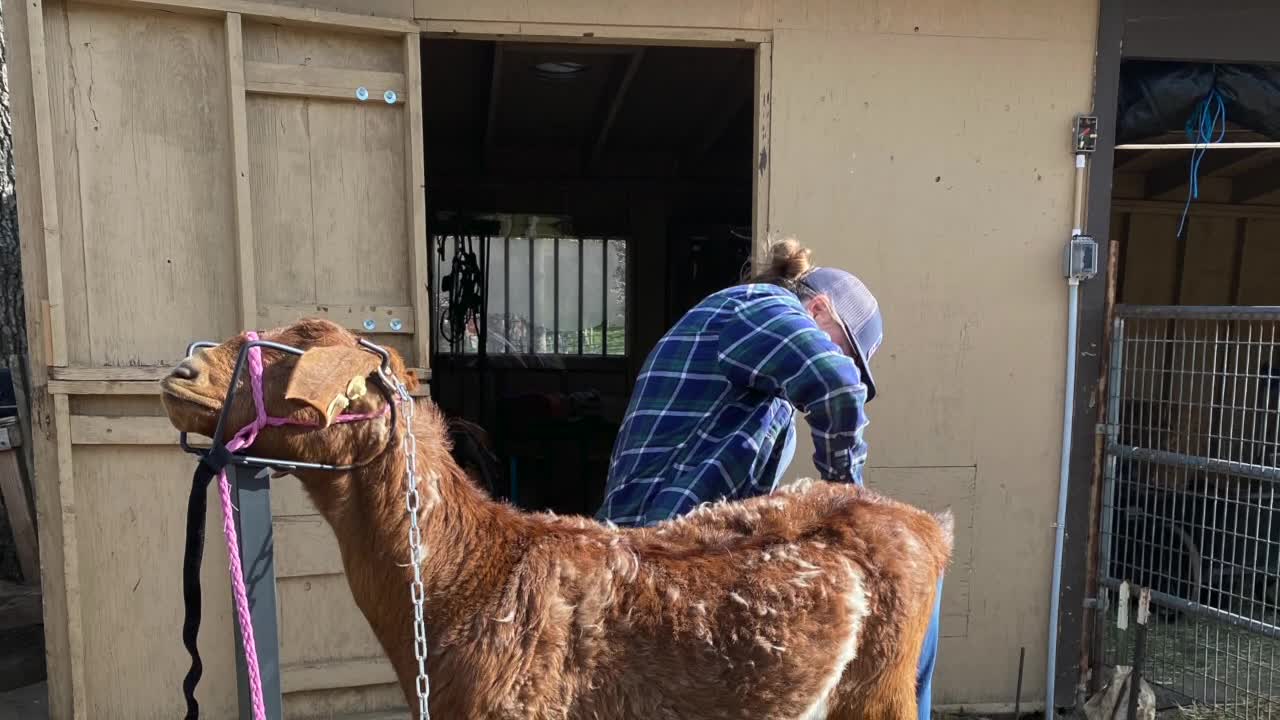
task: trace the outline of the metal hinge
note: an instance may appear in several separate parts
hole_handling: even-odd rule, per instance
[[[1107,435],[1113,433],[1118,433],[1118,425],[1103,423],[1098,423],[1095,427],[1095,433],[1099,435]]]

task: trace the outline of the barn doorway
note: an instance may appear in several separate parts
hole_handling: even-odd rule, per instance
[[[602,501],[610,453],[635,377],[649,349],[676,318],[705,295],[737,282],[752,253],[754,146],[757,123],[756,49],[521,42],[427,37],[423,42],[424,139],[433,318],[432,396],[448,415],[480,425],[493,442],[492,464],[484,478],[488,491],[527,509],[592,515]]]

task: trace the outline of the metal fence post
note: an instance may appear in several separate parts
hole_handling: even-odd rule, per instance
[[[282,720],[282,691],[280,673],[275,570],[269,481],[270,469],[233,465],[228,470],[232,475],[236,511],[236,522],[241,544],[240,551],[260,670],[266,715],[271,720]],[[239,626],[235,623],[237,646],[236,661],[239,698],[240,718],[252,719],[252,709],[244,649]]]

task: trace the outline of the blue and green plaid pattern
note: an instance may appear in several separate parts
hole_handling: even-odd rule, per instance
[[[777,451],[793,429],[795,409],[806,413],[815,444],[814,462],[823,479],[859,483],[868,452],[864,441],[866,389],[855,362],[843,353],[817,325],[794,294],[774,285],[752,284],[731,287],[707,297],[684,316],[658,343],[644,364],[613,451],[605,500],[596,517],[622,525],[646,525],[678,516],[703,503],[724,498],[738,499],[772,492],[777,482]]]

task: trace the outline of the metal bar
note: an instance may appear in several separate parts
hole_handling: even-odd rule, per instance
[[[585,294],[584,261],[586,239],[579,237],[577,242],[578,252],[578,281],[577,294],[578,304],[577,343],[577,355],[584,355],[585,315]]]
[[[511,353],[511,344],[510,340],[511,330],[511,268],[510,237],[508,233],[504,238],[504,262],[503,266],[504,296],[504,338],[503,348],[506,353]]]
[[[602,309],[601,355],[608,356],[608,317],[609,313],[608,296],[609,277],[608,272],[608,237],[601,237],[602,256],[601,277]]]
[[[1113,332],[1115,339],[1112,346],[1111,373],[1109,384],[1110,397],[1107,409],[1107,435],[1106,442],[1108,447],[1118,442],[1122,400],[1122,380],[1124,368],[1126,343],[1124,341],[1126,324],[1123,318],[1117,317],[1113,323]],[[1101,577],[1108,577],[1111,571],[1111,546],[1114,530],[1114,512],[1116,505],[1117,459],[1114,453],[1107,452],[1103,492],[1101,541],[1098,546],[1101,554],[1099,565]]]
[[[1161,591],[1151,590],[1152,603],[1171,609],[1177,610],[1193,616],[1215,620],[1225,624],[1244,629],[1269,638],[1280,639],[1280,626],[1270,624],[1221,609],[1208,606],[1171,595]],[[1100,581],[1107,587],[1117,592],[1122,582],[1115,578],[1105,577]]]
[[[1025,660],[1025,647],[1020,647],[1017,676],[1015,688],[1014,709],[1014,713],[1013,717],[1017,720],[1022,716],[1020,711]]]
[[[275,571],[269,479],[271,473],[269,469],[236,465],[229,468],[236,502],[236,522],[239,534],[241,559],[244,570],[248,601],[261,678],[261,682],[267,719],[279,720],[283,717],[282,688],[281,684]],[[245,719],[253,717],[244,647],[238,624],[233,623],[240,652],[236,653],[240,716]]]
[[[559,324],[560,300],[560,236],[553,238],[553,354],[560,354],[560,328]]]
[[[1114,454],[1118,458],[1158,464],[1171,467],[1184,468],[1270,482],[1280,482],[1280,468],[1270,467],[1263,465],[1196,456],[1182,453],[1108,443],[1107,452]]]
[[[528,353],[537,354],[535,311],[535,284],[536,280],[535,259],[536,232],[531,232],[528,241],[529,250],[528,269],[529,317],[527,334],[529,342]]]
[[[1280,142],[1266,141],[1245,141],[1242,142],[1198,143],[1133,143],[1117,145],[1113,150],[1120,151],[1125,150],[1164,151],[1171,150],[1224,149],[1280,149]]]
[[[1125,318],[1138,319],[1191,319],[1228,321],[1239,320],[1280,321],[1280,306],[1171,306],[1121,304],[1116,306],[1116,316]]]

